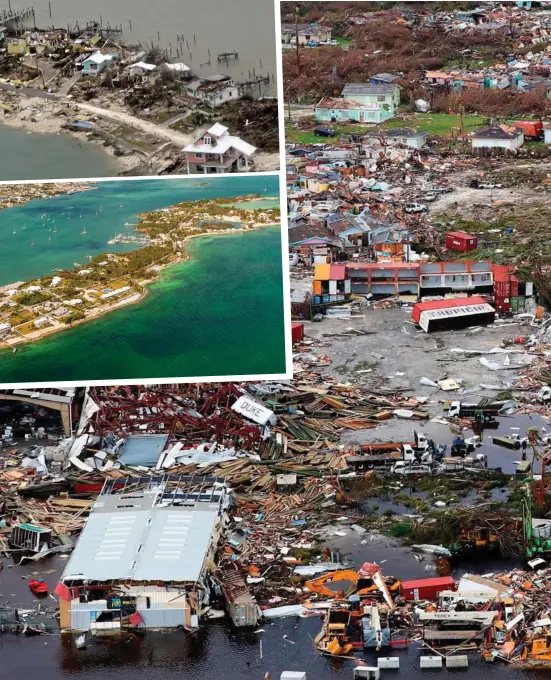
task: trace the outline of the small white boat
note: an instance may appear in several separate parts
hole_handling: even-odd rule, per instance
[[[417,544],[412,546],[412,549],[421,552],[438,556],[450,557],[451,553],[448,549],[442,546],[431,544]]]

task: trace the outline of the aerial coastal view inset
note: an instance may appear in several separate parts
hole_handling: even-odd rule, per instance
[[[38,0],[31,6],[15,0],[0,8],[0,153],[12,158],[11,164],[0,169],[0,180],[16,180],[137,175],[185,174],[276,170],[279,166],[277,123],[274,5],[246,0],[221,5],[213,0],[188,7],[176,8],[167,0],[151,3],[119,2],[100,8],[92,19],[89,7],[81,0],[73,2]],[[217,130],[206,149],[205,132]]]
[[[175,178],[3,186],[0,204],[0,383],[70,380],[115,380],[135,378],[182,378],[206,375],[247,375],[285,372],[281,242],[278,176],[215,177],[204,180]],[[220,351],[220,327],[224,325],[224,351]]]

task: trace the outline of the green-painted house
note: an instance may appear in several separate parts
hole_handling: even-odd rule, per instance
[[[315,106],[315,118],[316,122],[334,123],[351,121],[361,123],[371,123],[375,124],[380,123],[390,117],[385,109],[380,104],[368,103],[364,104],[352,101],[348,101],[343,98],[335,98],[325,97]]]
[[[395,84],[347,83],[343,89],[342,95],[345,100],[356,102],[362,104],[376,104],[380,106],[383,112],[383,120],[393,117],[400,103],[400,87]]]

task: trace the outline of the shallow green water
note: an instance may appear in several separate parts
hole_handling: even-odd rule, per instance
[[[149,295],[139,303],[113,312],[94,321],[20,347],[15,355],[11,350],[0,351],[0,382],[49,382],[61,380],[117,380],[149,378],[182,378],[204,376],[280,373],[285,372],[281,236],[279,227],[268,227],[254,232],[201,238],[192,242],[189,249],[193,259],[165,270],[160,279],[149,287]]]

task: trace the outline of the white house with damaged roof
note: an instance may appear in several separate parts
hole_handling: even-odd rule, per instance
[[[216,107],[239,98],[239,91],[232,78],[227,75],[220,74],[203,78],[196,78],[188,82],[185,87],[185,90],[188,95],[205,103],[211,106]]]
[[[298,45],[305,45],[308,43],[319,43],[331,41],[332,36],[332,28],[330,27],[315,23],[296,24],[292,23],[290,24],[282,24],[281,31],[281,39],[283,44],[296,44],[297,40],[297,32],[298,34]]]
[[[474,132],[469,135],[473,149],[488,148],[492,149],[497,148],[506,149],[510,151],[514,151],[522,146],[524,142],[524,135],[523,131],[512,126],[502,125],[497,126],[490,126],[482,128]]]
[[[399,128],[390,130],[381,130],[374,134],[367,134],[364,141],[368,144],[379,144],[395,146],[407,146],[414,149],[421,149],[426,145],[428,136],[424,131],[408,128]]]
[[[211,128],[204,132],[192,143],[184,147],[183,151],[186,158],[188,173],[192,174],[201,173],[208,174],[232,172],[246,172],[250,170],[252,158],[256,151],[255,147],[238,137],[229,134],[228,128],[216,122]]]

